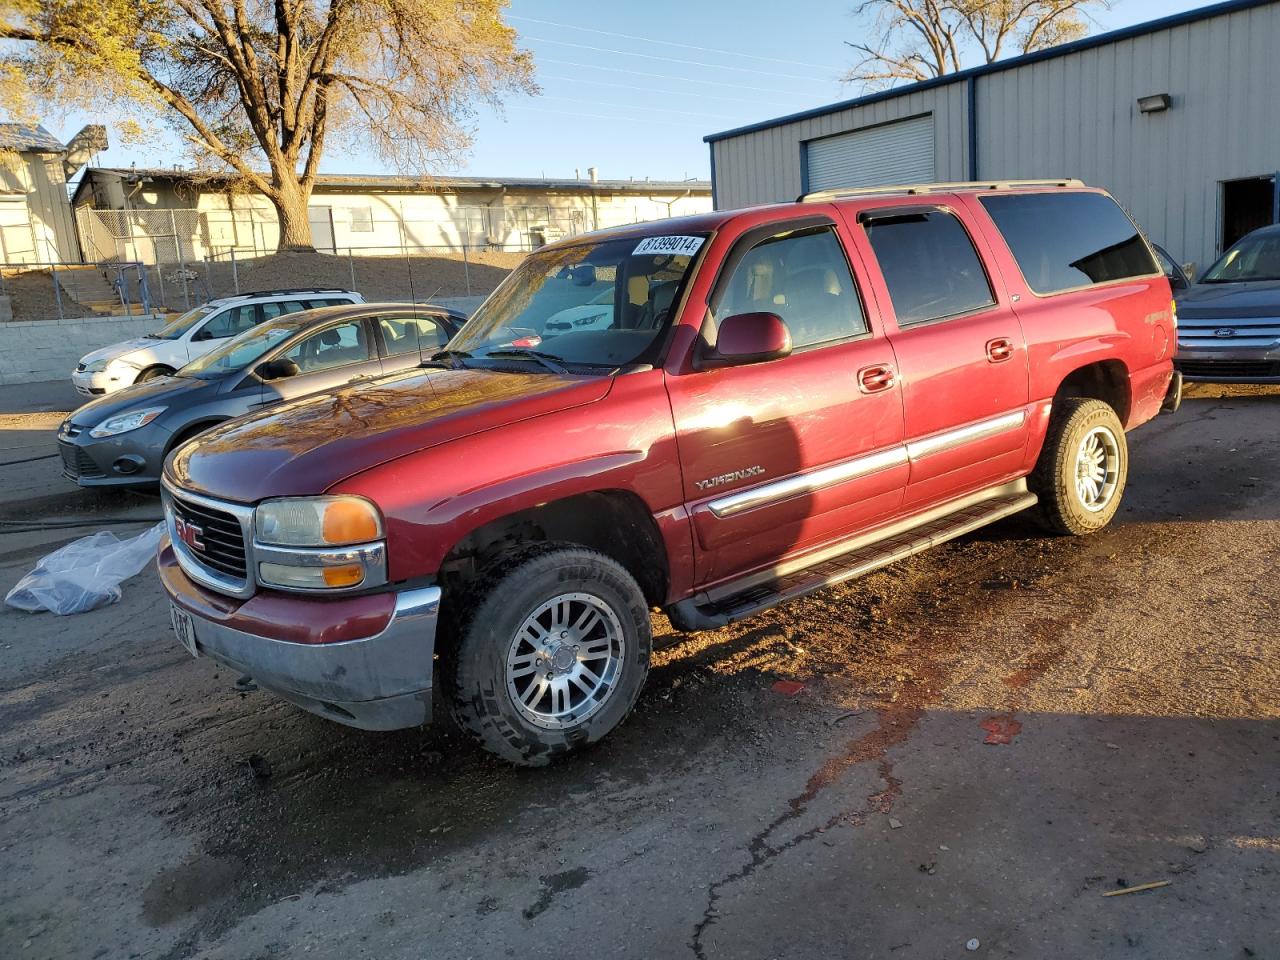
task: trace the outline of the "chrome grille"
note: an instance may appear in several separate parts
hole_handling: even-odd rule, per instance
[[[1179,317],[1178,338],[1179,345],[1186,348],[1212,348],[1226,350],[1236,348],[1267,348],[1280,342],[1280,317],[1226,318],[1191,318]]]
[[[248,575],[244,532],[239,518],[232,513],[192,502],[177,495],[171,495],[169,505],[174,517],[195,528],[198,532],[193,538],[200,546],[195,546],[191,541],[183,540],[187,556],[221,574],[246,582]]]

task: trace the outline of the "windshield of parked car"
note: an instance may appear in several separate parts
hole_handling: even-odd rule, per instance
[[[167,340],[175,340],[180,338],[197,324],[216,310],[215,306],[208,304],[197,307],[180,316],[155,333],[147,335],[152,338]]]
[[[694,259],[706,240],[705,236],[655,236],[603,240],[546,249],[531,254],[482,306],[451,341],[447,352],[455,362],[481,365],[518,363],[546,370],[585,368],[615,368],[653,360]]]
[[[214,379],[235,371],[239,371],[257,362],[274,346],[306,325],[307,318],[294,314],[255,326],[178,370],[177,376],[204,379]]]
[[[1201,283],[1217,283],[1280,280],[1280,233],[1269,233],[1245,236],[1234,245],[1204,274]]]

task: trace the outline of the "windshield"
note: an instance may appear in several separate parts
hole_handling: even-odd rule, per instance
[[[307,321],[296,316],[290,316],[253,327],[214,350],[183,367],[177,372],[178,376],[205,379],[213,379],[232,372],[241,370],[257,361],[272,347],[297,331]]]
[[[1268,233],[1245,236],[1233,246],[1204,274],[1201,282],[1210,283],[1280,280],[1280,233]]]
[[[216,307],[209,304],[204,304],[191,310],[172,321],[159,331],[148,336],[156,339],[175,340],[180,338],[200,321],[215,311]]]
[[[468,362],[490,358],[508,363],[514,358],[552,370],[544,361],[574,366],[615,368],[649,360],[667,326],[692,261],[705,240],[705,236],[656,236],[601,241],[534,252],[522,263],[450,342],[448,352]]]

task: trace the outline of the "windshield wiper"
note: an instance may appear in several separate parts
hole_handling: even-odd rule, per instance
[[[162,339],[158,333],[151,333],[143,334],[144,338],[157,339]]]
[[[447,369],[457,369],[464,365],[460,362],[472,357],[468,351],[445,349],[432,354],[430,358],[418,366],[423,367],[441,365],[447,365]]]
[[[561,363],[562,358],[544,352],[522,347],[505,347],[489,351],[482,355],[481,359],[496,358],[514,358],[534,360],[550,371],[559,375],[564,375],[569,373],[568,369]]]

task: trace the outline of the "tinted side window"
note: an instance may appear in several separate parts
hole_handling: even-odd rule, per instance
[[[379,317],[379,323],[388,356],[395,356],[411,353],[416,353],[420,350],[434,351],[444,345],[447,340],[447,336],[443,328],[429,317],[387,317]]]
[[[333,327],[327,328],[295,344],[285,355],[297,363],[302,374],[353,363],[369,360],[371,356],[364,326],[360,321],[352,321]]]
[[[975,248],[964,228],[956,217],[943,211],[928,211],[873,219],[866,224],[866,232],[886,281],[899,327],[968,313],[994,304],[994,296]]]
[[[1090,193],[1049,193],[981,197],[981,201],[1009,246],[1030,289],[1041,295],[1127,278],[1153,275],[1159,271],[1136,227],[1115,201],[1105,195]]]
[[[868,328],[847,262],[832,227],[822,226],[782,234],[764,240],[745,254],[719,289],[713,315],[716,322],[735,314],[754,312],[773,312],[786,322],[796,348],[865,334]]]
[[[265,302],[261,304],[263,316],[263,321],[273,319],[278,316],[301,311],[306,308],[303,302],[295,300],[293,301],[281,301]]]
[[[234,336],[253,327],[257,323],[256,310],[256,305],[248,304],[233,307],[216,316],[203,328],[209,338],[222,338]]]

